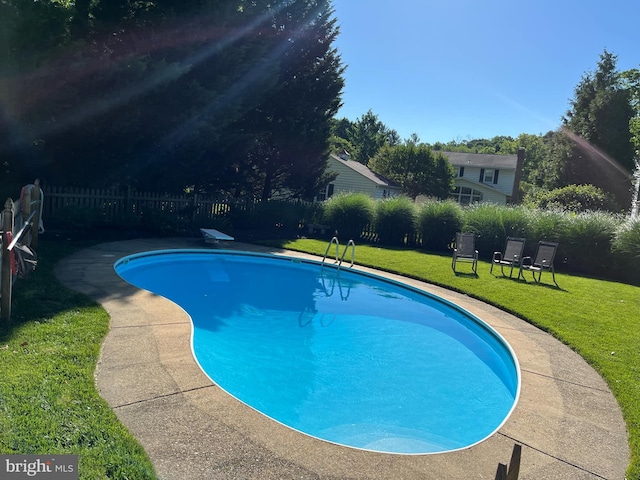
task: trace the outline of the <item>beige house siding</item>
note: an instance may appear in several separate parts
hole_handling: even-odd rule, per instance
[[[400,187],[391,184],[367,168],[363,165],[351,160],[343,160],[332,155],[328,160],[327,169],[328,172],[337,174],[336,178],[331,182],[332,188],[332,195],[343,193],[364,193],[375,199],[380,199],[399,195],[401,191]]]
[[[364,177],[340,162],[341,161],[330,161],[329,166],[329,170],[338,174],[335,180],[332,182],[334,186],[334,195],[340,193],[362,192],[374,197],[376,189],[376,185],[370,180]]]

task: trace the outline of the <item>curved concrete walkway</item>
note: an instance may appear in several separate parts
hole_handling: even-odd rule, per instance
[[[282,479],[494,479],[498,463],[508,463],[514,443],[522,444],[520,479],[624,479],[629,460],[626,428],[616,401],[603,380],[581,357],[549,335],[502,311],[459,294],[416,281],[401,280],[455,302],[494,327],[516,351],[522,369],[522,388],[520,400],[511,417],[495,435],[472,448],[445,454],[409,456],[382,454],[341,447],[303,435],[273,421],[231,397],[211,382],[194,361],[190,347],[191,323],[186,313],[170,301],[127,284],[114,273],[113,264],[120,257],[138,252],[169,248],[206,248],[201,239],[146,239],[102,244],[79,252],[63,260],[56,268],[56,274],[63,283],[101,303],[111,316],[111,329],[105,340],[96,374],[96,383],[101,394],[147,451],[160,478],[169,480]],[[283,252],[236,243],[230,246],[236,249]]]

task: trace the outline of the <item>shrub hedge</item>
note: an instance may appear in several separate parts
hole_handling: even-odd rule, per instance
[[[406,197],[394,197],[376,202],[374,228],[380,244],[391,246],[403,246],[405,242],[414,243],[409,239],[414,239],[416,209],[413,201]]]
[[[419,205],[404,197],[376,201],[362,193],[335,195],[324,203],[308,204],[300,202],[270,201],[251,209],[234,208],[213,217],[192,218],[191,214],[147,211],[139,217],[123,217],[115,222],[105,223],[100,212],[81,207],[69,207],[56,219],[49,218],[48,227],[55,226],[64,229],[93,229],[100,228],[138,230],[165,235],[197,234],[197,227],[213,227],[242,238],[253,238],[288,238],[309,232],[300,229],[309,224],[324,224],[328,226],[327,232],[336,232],[341,243],[346,244],[350,240],[396,246],[410,246],[436,252],[446,252],[457,231],[474,232],[477,236],[476,246],[482,259],[489,260],[494,252],[503,250],[507,236],[526,237],[525,255],[533,256],[540,240],[554,241],[559,243],[555,266],[556,270],[640,284],[640,219],[631,220],[623,215],[601,211],[574,212],[569,210],[533,208],[522,206],[508,206],[485,203],[462,207],[451,200],[441,201],[431,200]]]

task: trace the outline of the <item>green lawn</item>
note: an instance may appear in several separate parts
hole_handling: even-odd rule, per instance
[[[11,325],[0,325],[0,450],[2,454],[78,454],[80,479],[156,479],[153,467],[141,446],[119,421],[109,406],[96,392],[94,374],[101,344],[109,328],[109,317],[103,308],[90,301],[84,296],[73,292],[59,284],[53,274],[53,263],[72,252],[73,248],[66,245],[45,242],[39,250],[39,265],[35,273],[15,284]]]
[[[455,275],[451,270],[451,255],[435,255],[416,250],[384,248],[359,244],[356,248],[356,263],[419,279],[464,293],[492,304],[528,321],[555,336],[579,353],[605,379],[618,401],[628,428],[631,453],[628,478],[640,479],[640,287],[618,283],[556,273],[556,278],[561,289],[554,288],[550,274],[543,273],[541,285],[535,285],[527,273],[527,283],[501,277],[496,267],[490,275],[490,263],[478,262],[478,277],[470,275]],[[325,254],[327,241],[301,239],[296,241],[278,242],[277,246],[319,255]],[[470,273],[470,264],[464,262],[457,270]],[[344,259],[350,259],[350,249]],[[333,247],[329,254],[336,255]]]
[[[73,247],[45,241],[40,250],[40,263],[36,272],[16,285],[12,325],[0,327],[0,453],[72,453],[80,455],[80,477],[84,479],[155,479],[154,470],[143,450],[122,425],[95,389],[93,376],[101,344],[108,329],[108,316],[102,308],[59,284],[53,276],[53,264],[73,251]],[[489,275],[489,263],[479,262],[479,277],[452,274],[451,257],[404,249],[390,249],[358,244],[355,257],[357,263],[417,278],[465,293],[503,308],[553,334],[581,354],[608,382],[622,409],[629,432],[632,457],[628,472],[629,478],[640,479],[640,287],[560,274],[556,277],[562,289],[556,289],[543,274],[543,285],[521,282]],[[327,241],[301,239],[270,244],[320,255],[325,253]],[[460,270],[470,271],[470,264],[462,264]]]

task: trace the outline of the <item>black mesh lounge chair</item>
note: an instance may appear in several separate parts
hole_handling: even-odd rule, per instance
[[[521,262],[525,242],[525,238],[507,237],[504,253],[501,252],[494,252],[491,264],[490,273],[492,272],[494,265],[500,265],[502,274],[504,277],[504,266],[510,267],[510,272],[509,276],[511,279],[514,267],[519,267]]]
[[[528,257],[523,258],[520,266],[519,277],[522,276],[524,279],[523,270],[531,271],[533,278],[536,283],[540,282],[541,277],[543,270],[551,271],[554,284],[559,287],[555,279],[555,275],[553,263],[558,244],[554,242],[540,241],[534,258]],[[538,277],[536,280],[536,271],[538,273]]]
[[[457,261],[463,261],[472,262],[472,271],[477,274],[477,266],[478,252],[475,248],[475,234],[471,233],[457,233],[453,250],[452,269],[456,272],[456,265]]]

